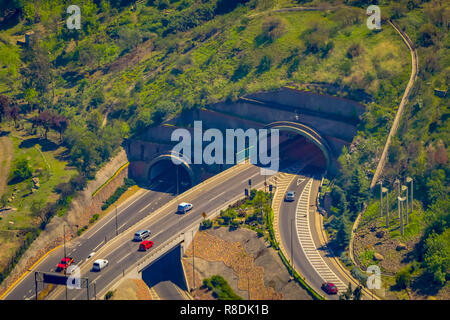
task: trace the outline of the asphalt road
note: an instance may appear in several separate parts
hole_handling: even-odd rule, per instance
[[[169,192],[173,191],[174,187],[166,183],[159,183],[153,187],[161,191],[146,190],[138,197],[134,199],[133,198],[119,206],[117,212],[118,231],[122,232],[150,214],[159,207],[175,196]],[[99,221],[78,238],[66,244],[66,249],[67,255],[73,257],[76,265],[86,259],[90,253],[98,250],[108,241],[116,236],[116,224],[115,213],[112,212]],[[34,272],[30,272],[10,291],[4,299],[9,300],[14,300],[35,299],[35,289]],[[32,271],[38,271],[50,272],[55,271],[56,266],[60,260],[64,255],[64,249],[61,247],[54,251],[37,265]]]
[[[148,191],[131,202],[123,205],[118,210],[119,225],[123,230],[150,215],[151,222],[146,226],[152,233],[150,239],[155,243],[154,248],[187,227],[192,225],[201,218],[203,212],[211,214],[229,200],[244,193],[244,189],[248,187],[248,179],[252,179],[254,185],[263,181],[265,177],[260,175],[260,168],[248,165],[241,165],[241,169],[235,170],[225,178],[206,185],[200,186],[179,196],[180,200],[192,203],[194,208],[185,215],[176,213],[177,205],[160,208],[171,199],[172,195],[160,192]],[[107,287],[127,268],[147,253],[137,251],[139,243],[132,241],[135,227],[129,228],[119,234],[120,242],[111,242],[116,246],[108,248],[109,241],[105,243],[105,236],[110,237],[115,235],[115,215],[112,213],[100,221],[83,235],[67,245],[67,253],[72,256],[77,264],[84,261],[81,267],[81,276],[89,279],[90,287],[90,297],[93,298],[93,291],[92,282],[96,283],[95,287],[97,292]],[[34,298],[34,272],[30,272],[21,282],[9,292],[5,299],[16,299],[21,300]],[[33,271],[54,271],[56,265],[63,255],[63,251],[60,247],[37,265]],[[94,272],[90,270],[94,260],[100,258],[109,260],[109,265],[100,272]],[[87,299],[86,289],[76,290],[67,290],[68,299]],[[98,250],[104,246],[107,253],[101,256],[97,254],[89,261],[84,262],[90,252]],[[52,298],[65,300],[65,290],[57,290]]]
[[[206,186],[199,186],[187,195],[184,194],[180,195],[180,202],[185,201],[193,204],[193,209],[185,214],[176,214],[177,204],[162,209],[154,214],[154,219],[146,226],[152,233],[150,240],[154,241],[154,248],[175,235],[181,232],[186,228],[195,224],[202,216],[203,211],[209,216],[231,199],[241,194],[244,195],[244,189],[247,187],[248,179],[252,179],[255,185],[263,181],[265,177],[260,175],[260,168],[253,166],[244,166],[245,169],[224,179],[218,181]],[[88,278],[91,284],[95,280],[97,292],[108,286],[129,267],[146,254],[138,251],[138,243],[131,240],[135,230],[131,229],[124,232],[123,239],[116,247],[110,249],[106,255],[93,257],[109,260],[109,266],[100,272],[95,272],[88,270],[82,273],[82,277]],[[81,290],[69,290],[68,299],[86,299],[86,293]],[[54,299],[65,299],[65,295],[63,291]]]
[[[311,176],[303,176],[299,175],[291,184],[288,189],[296,192],[295,200],[291,202],[282,201],[279,216],[279,229],[281,240],[286,250],[289,260],[293,259],[295,269],[300,271],[301,274],[306,278],[308,283],[318,292],[326,296],[327,299],[338,299],[338,295],[329,295],[322,291],[321,286],[324,280],[319,274],[307,258],[303,249],[300,243],[296,229],[296,222],[295,217],[297,205],[300,200],[300,195],[305,188],[310,177]],[[311,228],[311,232],[315,246],[319,249],[320,243],[316,234],[315,233],[315,228]],[[309,219],[310,226],[314,226],[316,222],[315,221],[314,214],[310,210]],[[315,199],[317,195],[312,193],[310,199]]]

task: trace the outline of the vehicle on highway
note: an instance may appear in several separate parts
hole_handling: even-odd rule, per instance
[[[183,214],[187,212],[193,208],[193,205],[189,203],[183,202],[178,205],[178,207],[177,212],[182,213],[183,213]]]
[[[100,271],[108,265],[108,260],[102,259],[97,259],[93,264],[92,270],[95,271]]]
[[[141,241],[149,237],[150,235],[150,230],[146,229],[145,230],[141,230],[137,231],[134,235],[134,241]]]
[[[73,264],[69,266],[66,271],[66,275],[70,275],[79,268],[77,265]]]
[[[326,293],[331,295],[332,294],[336,294],[338,293],[338,289],[337,286],[332,283],[328,282],[324,283],[323,283],[321,287]]]
[[[295,192],[293,191],[287,191],[286,195],[285,196],[285,201],[294,201],[295,199]]]
[[[95,254],[97,252],[92,252],[88,255],[87,259],[88,259],[92,258]]]
[[[67,269],[74,261],[75,260],[71,257],[64,257],[64,259],[63,257],[58,265],[57,264],[56,272],[59,272]]]
[[[153,245],[154,244],[153,241],[142,241],[139,246],[139,251],[145,251],[151,248]]]

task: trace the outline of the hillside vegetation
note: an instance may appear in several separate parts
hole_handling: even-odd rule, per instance
[[[210,0],[164,0],[130,1],[126,0],[78,1],[82,15],[81,30],[69,30],[66,26],[68,4],[63,0],[16,1],[0,1],[0,7],[5,8],[0,15],[0,118],[6,127],[40,135],[68,149],[64,159],[77,168],[79,177],[57,188],[64,205],[116,151],[123,139],[140,133],[146,126],[158,124],[184,109],[198,108],[222,100],[232,101],[247,93],[287,86],[306,88],[308,84],[318,84],[317,91],[327,93],[330,84],[333,94],[363,102],[367,107],[352,148],[343,151],[340,174],[333,181],[333,211],[327,227],[337,252],[346,252],[351,224],[365,203],[372,205],[377,199],[369,192],[369,184],[410,74],[410,55],[400,36],[385,20],[391,17],[404,29],[418,47],[420,74],[397,137],[391,148],[384,178],[391,183],[398,176],[412,175],[416,184],[417,205],[430,217],[425,225],[419,228],[424,245],[415,259],[420,262],[425,273],[437,274],[439,286],[445,285],[449,256],[437,257],[431,248],[450,247],[446,235],[448,216],[448,98],[434,96],[434,87],[446,90],[449,78],[448,29],[449,8],[445,1],[381,1],[382,30],[369,30],[366,25],[366,7],[374,1]],[[284,11],[279,9],[297,6],[328,7],[320,11]],[[28,31],[33,31],[28,45],[18,45]],[[42,215],[50,220],[55,210]]]

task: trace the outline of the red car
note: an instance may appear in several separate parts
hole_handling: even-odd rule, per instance
[[[153,245],[154,244],[153,241],[142,241],[139,246],[139,251],[145,251],[151,248]]]
[[[332,283],[323,283],[321,287],[326,293],[331,295],[332,294],[336,294],[338,293],[338,289],[337,286]]]
[[[56,271],[59,272],[64,270],[68,268],[74,261],[75,260],[71,257],[63,257],[60,262],[57,266]]]

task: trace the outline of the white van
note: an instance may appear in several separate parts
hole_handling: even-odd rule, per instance
[[[193,208],[193,205],[189,203],[183,202],[178,205],[178,207],[177,212],[185,214],[183,213],[185,213]]]
[[[92,270],[95,271],[100,271],[105,267],[108,265],[108,260],[102,259],[98,259],[93,263],[93,267]]]
[[[141,241],[150,236],[150,230],[146,229],[147,230],[141,230],[137,231],[134,235],[134,241]]]

